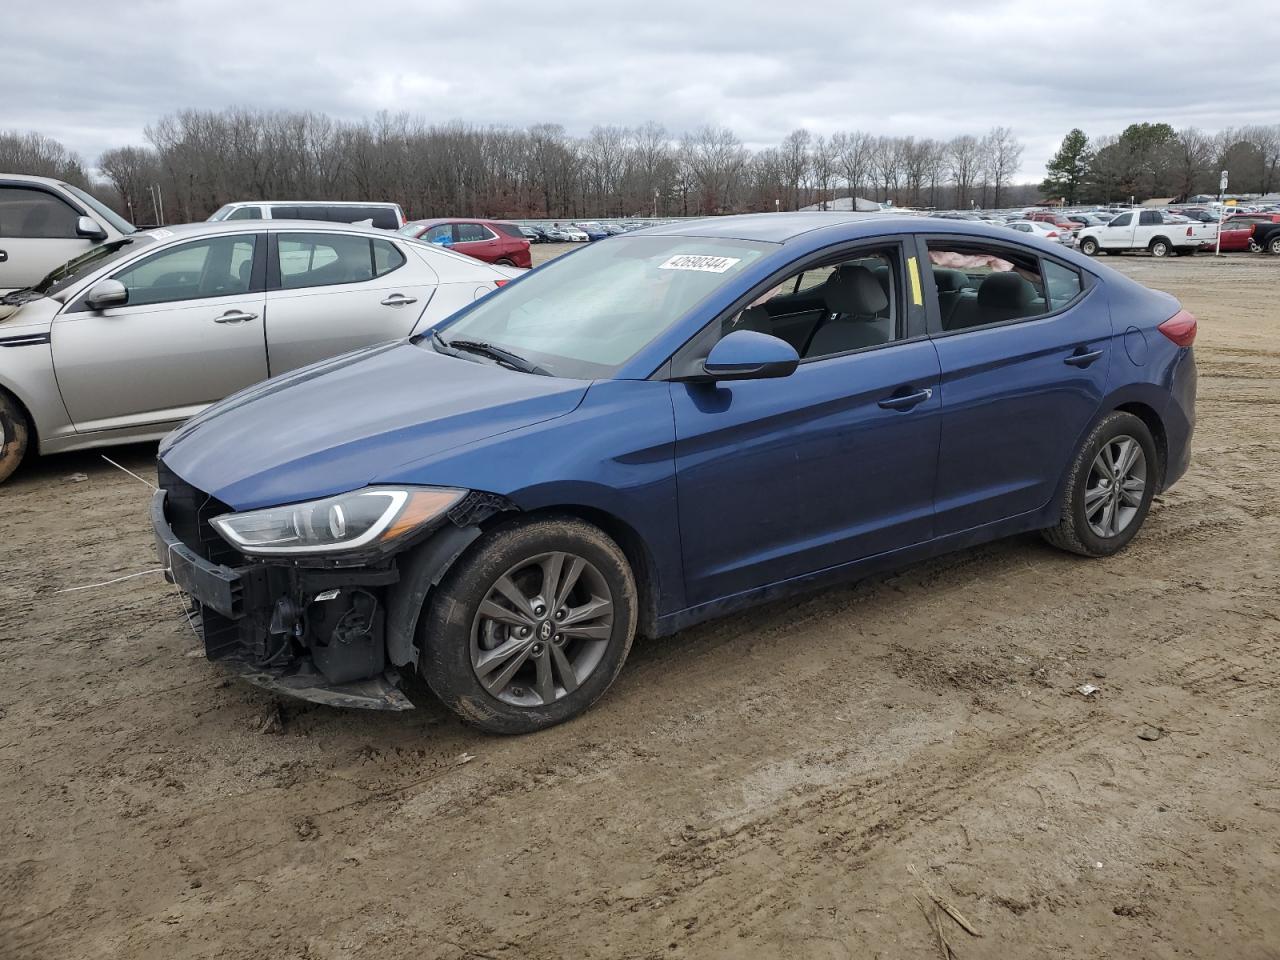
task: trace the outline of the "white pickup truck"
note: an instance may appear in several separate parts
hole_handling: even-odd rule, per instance
[[[1191,255],[1204,245],[1213,243],[1216,238],[1217,224],[1196,222],[1173,223],[1159,210],[1130,210],[1117,215],[1104,226],[1086,227],[1076,235],[1077,250],[1092,257],[1101,251],[1109,253],[1137,250],[1148,250],[1155,257],[1165,257],[1171,254]]]

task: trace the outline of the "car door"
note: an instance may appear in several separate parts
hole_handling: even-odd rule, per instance
[[[875,273],[874,290],[884,290],[884,307],[856,317],[831,295],[831,310],[815,318],[811,344],[796,371],[787,378],[713,383],[671,383],[675,419],[677,487],[687,600],[699,604],[926,540],[932,534],[932,499],[940,423],[938,355],[924,333],[917,280],[914,297],[906,293],[903,250],[899,243],[856,249],[840,257],[841,268]],[[771,332],[766,313],[745,311],[728,324],[748,323],[759,332]],[[856,338],[860,328],[884,330],[885,342],[867,343]],[[831,324],[844,325],[855,339],[830,342]],[[705,351],[718,334],[694,340],[686,350]],[[793,277],[785,277],[778,292],[794,290]]]
[[[281,231],[271,234],[271,256],[268,276],[266,342],[271,376],[377,342],[408,336],[436,290],[437,274],[418,256],[408,256],[397,240],[368,234],[321,231]]]
[[[33,186],[8,184],[0,186],[0,292],[35,285],[55,268],[89,249],[94,242],[77,234],[79,213],[68,203],[51,191]]]
[[[931,288],[928,300],[930,327],[941,365],[942,426],[936,490],[936,535],[945,536],[1039,509],[1049,502],[1083,431],[1095,416],[1106,389],[1112,346],[1112,327],[1108,306],[1087,272],[1014,243],[953,236],[924,238],[921,258],[931,271],[961,271],[977,295],[962,302],[945,323]]]
[[[1110,221],[1107,226],[1101,229],[1098,234],[1099,245],[1104,248],[1118,249],[1131,248],[1134,244],[1134,237],[1136,216],[1133,212],[1121,213]]]
[[[453,223],[454,250],[487,262],[495,261],[500,256],[497,236],[483,224],[472,222]]]
[[[265,259],[265,237],[253,234],[222,234],[171,246],[121,266],[109,276],[125,285],[130,297],[126,305],[98,311],[88,308],[83,292],[54,321],[51,339],[56,378],[71,420],[80,432],[166,423],[187,419],[205,406],[268,376],[263,334]]]

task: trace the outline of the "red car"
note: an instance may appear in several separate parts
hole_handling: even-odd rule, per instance
[[[1046,210],[1027,211],[1023,219],[1051,224],[1063,230],[1073,233],[1081,229],[1082,224],[1071,221],[1062,213]]]
[[[528,268],[532,267],[529,241],[523,235],[518,225],[499,221],[471,219],[438,218],[410,222],[399,230],[400,234],[442,245],[491,264]]]
[[[1280,223],[1280,214],[1248,214],[1235,216],[1223,221],[1220,230],[1220,248],[1222,252],[1247,251],[1251,248],[1249,242],[1259,224]]]

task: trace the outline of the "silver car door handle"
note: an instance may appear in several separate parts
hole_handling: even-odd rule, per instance
[[[223,324],[228,323],[242,323],[256,319],[257,314],[234,310],[230,310],[215,318],[214,322]]]
[[[390,295],[381,301],[381,305],[394,306],[403,306],[415,303],[418,299],[411,297],[407,297],[397,293]]]
[[[901,410],[909,410],[917,405],[930,399],[933,392],[932,388],[924,388],[907,394],[897,394],[879,401],[878,405],[884,409]]]

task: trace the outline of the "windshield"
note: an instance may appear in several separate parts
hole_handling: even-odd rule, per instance
[[[777,246],[770,243],[715,238],[668,236],[631,236],[592,245],[547,263],[500,293],[487,295],[459,318],[438,330],[445,340],[481,341],[518,355],[558,376],[587,379],[609,377],[687,312]]]
[[[226,204],[220,208],[213,214],[208,219],[209,222],[221,221],[227,218],[227,217],[234,208],[234,204]]]
[[[66,188],[82,202],[110,224],[119,233],[127,235],[136,232],[137,228],[91,195],[73,185],[63,184]]]
[[[47,296],[55,296],[92,272],[107,264],[137,251],[142,247],[154,242],[154,238],[144,234],[135,234],[129,237],[97,246],[63,264],[48,274],[30,289]]]

